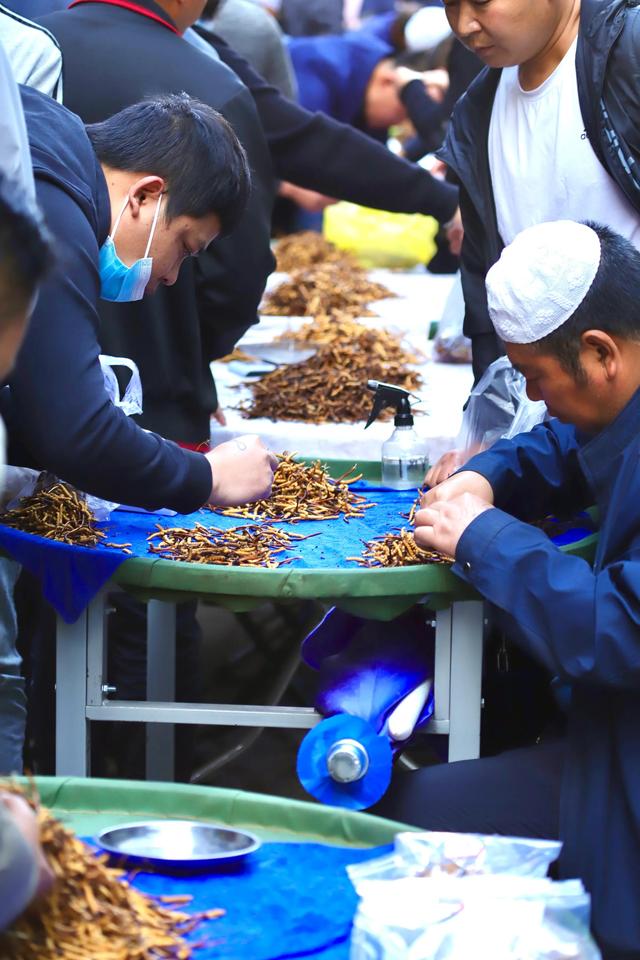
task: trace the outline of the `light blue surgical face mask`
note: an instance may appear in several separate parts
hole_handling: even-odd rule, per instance
[[[151,276],[153,258],[148,256],[156,227],[162,201],[162,193],[158,201],[152,224],[148,241],[143,258],[137,260],[129,267],[117,255],[114,242],[114,237],[129,201],[127,197],[114,225],[113,232],[106,240],[99,251],[99,270],[101,285],[100,295],[102,299],[113,302],[129,302],[141,300]]]

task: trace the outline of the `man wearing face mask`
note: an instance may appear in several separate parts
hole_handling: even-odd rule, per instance
[[[75,115],[33,90],[21,88],[38,200],[57,245],[59,268],[43,286],[16,365],[0,395],[0,407],[9,434],[9,463],[47,469],[83,490],[106,499],[153,509],[165,506],[188,513],[208,501],[221,504],[240,503],[269,494],[276,460],[254,435],[222,445],[206,455],[191,452],[142,429],[112,405],[106,394],[99,359],[98,297],[120,302],[140,299],[162,284],[174,284],[183,260],[206,248],[217,235],[230,233],[243,213],[250,185],[246,156],[231,128],[215,110],[182,94],[142,102],[86,129]],[[203,168],[210,172],[205,180],[199,174]]]

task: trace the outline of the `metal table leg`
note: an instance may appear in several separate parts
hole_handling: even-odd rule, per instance
[[[455,602],[451,609],[451,656],[449,722],[449,761],[478,758],[480,750],[480,731],[482,664],[484,621],[484,604],[479,601]]]
[[[147,606],[147,701],[175,701],[176,629],[176,605],[169,602],[150,600]],[[175,777],[175,725],[168,723],[146,723],[146,780],[173,781]]]
[[[75,624],[68,624],[58,617],[57,624],[56,659],[56,774],[60,776],[87,776],[89,772],[89,726],[86,716],[87,643],[89,611],[85,610]]]

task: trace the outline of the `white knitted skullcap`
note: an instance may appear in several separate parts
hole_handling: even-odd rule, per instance
[[[439,6],[424,7],[412,15],[405,25],[404,34],[406,47],[409,52],[432,50],[450,35],[451,31],[444,8]]]
[[[502,340],[508,343],[523,344],[536,342],[560,327],[575,311],[588,293],[599,267],[601,252],[600,239],[594,230],[584,224],[569,220],[559,220],[533,226],[522,231],[503,251],[499,260],[488,272],[486,279],[489,313],[496,331]]]

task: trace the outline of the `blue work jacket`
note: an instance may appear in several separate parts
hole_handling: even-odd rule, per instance
[[[493,487],[497,509],[484,512],[469,525],[459,541],[453,571],[505,613],[511,637],[572,687],[567,756],[561,795],[560,829],[563,846],[560,867],[562,877],[580,877],[592,895],[592,925],[607,957],[640,957],[640,390],[608,427],[594,437],[580,436],[573,427],[553,420],[509,441],[502,441],[464,466],[483,475]],[[598,505],[600,520],[599,542],[593,568],[585,560],[562,553],[541,531],[521,521],[552,514],[569,515],[590,504]]]

